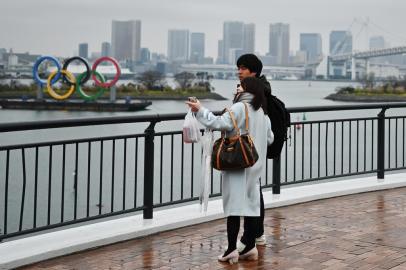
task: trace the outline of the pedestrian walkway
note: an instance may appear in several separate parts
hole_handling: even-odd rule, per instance
[[[43,269],[276,269],[306,270],[329,269],[388,269],[395,270],[406,269],[406,187],[388,190],[358,194],[316,201],[266,210],[265,229],[268,239],[267,245],[259,248],[259,260],[254,262],[240,261],[236,266],[218,262],[216,257],[222,253],[227,241],[225,223],[224,219],[161,233],[67,256],[42,262],[21,268],[26,270]]]

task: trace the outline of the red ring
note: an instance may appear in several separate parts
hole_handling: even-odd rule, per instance
[[[115,76],[112,81],[103,83],[104,82],[99,81],[94,72],[92,72],[92,78],[97,86],[103,87],[104,88],[108,88],[113,86],[118,81],[121,74],[121,70],[119,64],[114,58],[108,57],[101,57],[95,61],[92,67],[92,71],[96,71],[97,66],[102,62],[107,61],[113,63],[113,64],[115,67],[117,72]]]

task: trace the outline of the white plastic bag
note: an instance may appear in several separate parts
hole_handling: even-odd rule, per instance
[[[183,126],[183,141],[186,143],[192,143],[199,142],[199,141],[201,137],[199,126],[199,124],[195,116],[189,108],[189,110],[187,114],[186,113],[185,120]]]
[[[202,171],[201,173],[200,192],[199,198],[200,208],[201,211],[207,212],[208,202],[210,190],[211,182],[211,169],[212,171],[211,160],[212,150],[214,141],[213,132],[207,129],[201,139],[202,145],[202,167],[201,165]]]

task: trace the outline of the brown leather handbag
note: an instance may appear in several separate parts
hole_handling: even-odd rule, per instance
[[[226,109],[229,113],[233,123],[233,125],[237,133],[237,134],[231,137],[227,138],[225,136],[225,132],[222,132],[221,137],[214,142],[212,156],[212,167],[218,170],[222,170],[226,171],[231,170],[237,170],[246,168],[250,167],[254,165],[258,159],[258,154],[255,147],[252,139],[249,132],[248,108],[246,103],[244,103],[245,109],[245,128],[248,133],[241,135],[232,111]]]

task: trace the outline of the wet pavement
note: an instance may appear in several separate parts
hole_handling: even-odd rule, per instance
[[[267,210],[265,221],[265,230],[268,240],[266,245],[259,248],[259,261],[240,261],[233,265],[218,262],[217,258],[227,244],[225,219],[210,222],[157,234],[53,259],[24,267],[19,269],[163,269],[286,269],[294,270],[343,269],[388,269],[395,270],[406,269],[406,188],[396,189],[345,196]],[[242,232],[242,221],[240,233]]]

